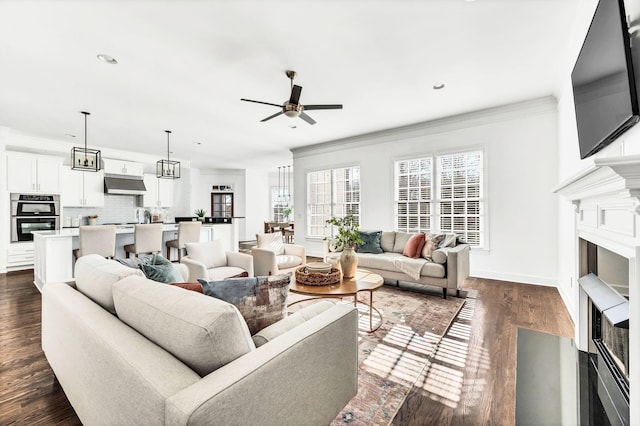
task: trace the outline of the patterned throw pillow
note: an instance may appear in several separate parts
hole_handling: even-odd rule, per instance
[[[425,244],[425,233],[419,233],[410,237],[407,242],[402,252],[404,256],[412,258],[418,258],[422,252],[423,248]]]
[[[457,237],[456,234],[445,234],[443,239],[437,248],[454,247],[456,246]]]
[[[422,257],[428,260],[432,261],[432,255],[433,251],[437,249],[439,245],[446,236],[443,234],[429,234],[425,240],[424,248],[422,250]]]
[[[252,335],[266,327],[286,317],[286,302],[289,289],[290,276],[286,275],[269,276],[242,278],[234,278],[218,281],[197,280],[202,285],[204,294],[230,303],[237,307],[247,324]]]
[[[381,243],[381,239],[382,231],[377,231],[369,232],[359,231],[359,238],[365,242],[359,245],[358,246],[357,252],[362,253],[367,253],[378,254],[383,253],[380,243]]]

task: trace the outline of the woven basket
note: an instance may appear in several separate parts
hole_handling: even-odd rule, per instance
[[[341,276],[340,270],[336,268],[332,268],[330,272],[326,273],[316,272],[309,272],[305,265],[295,270],[295,274],[296,282],[300,284],[317,286],[328,285],[336,284],[340,282]]]

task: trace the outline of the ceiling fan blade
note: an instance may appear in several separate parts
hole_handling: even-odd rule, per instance
[[[275,106],[278,107],[282,107],[282,105],[271,103],[259,101],[247,99],[242,98],[241,101],[245,101],[250,102],[262,104]]]
[[[283,114],[283,111],[279,111],[279,112],[272,115],[261,120],[260,121],[260,122],[264,122],[282,114]]]
[[[299,100],[302,88],[301,86],[295,85],[294,85],[292,89],[290,98],[289,102],[293,104],[298,105]]]
[[[341,109],[344,107],[340,104],[334,104],[332,105],[304,105],[304,109],[307,110],[312,110],[331,109]]]
[[[301,112],[298,116],[311,125],[316,124],[316,121],[314,120],[308,115],[304,112]]]

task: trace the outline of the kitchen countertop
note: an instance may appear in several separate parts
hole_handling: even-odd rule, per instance
[[[63,228],[59,230],[47,231],[32,231],[33,234],[41,237],[50,238],[57,238],[73,236],[79,236],[79,227],[71,227],[69,228]],[[116,225],[116,234],[134,234],[134,224],[123,224],[121,225]],[[172,231],[177,232],[178,228],[178,223],[163,223],[163,232],[170,232]],[[202,228],[208,228],[218,226],[231,225],[229,224],[202,224]]]

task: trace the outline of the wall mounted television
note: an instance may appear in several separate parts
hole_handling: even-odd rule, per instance
[[[582,159],[589,157],[604,148],[640,120],[640,116],[632,57],[631,46],[623,0],[600,0],[577,60],[571,75],[574,98],[580,153]]]

